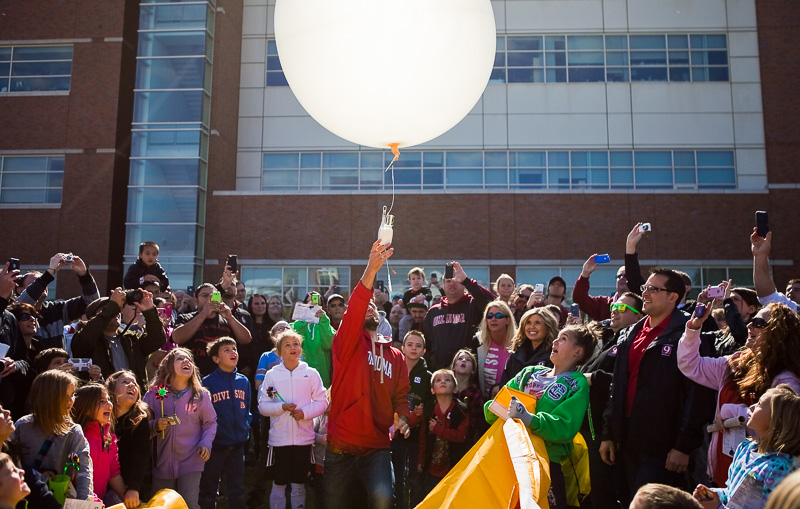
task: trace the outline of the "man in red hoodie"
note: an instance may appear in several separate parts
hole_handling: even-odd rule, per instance
[[[391,337],[385,338],[376,332],[380,319],[376,305],[371,302],[374,278],[383,264],[393,254],[393,250],[377,241],[372,246],[367,266],[359,283],[354,288],[340,326],[335,335],[332,346],[333,362],[333,374],[328,429],[329,442],[324,465],[324,483],[326,507],[334,509],[353,507],[353,484],[358,481],[366,489],[369,508],[390,509],[394,504],[394,479],[390,451],[390,428],[394,424],[401,433],[408,436],[409,403],[407,397],[410,387],[406,363],[401,352],[391,346]]]

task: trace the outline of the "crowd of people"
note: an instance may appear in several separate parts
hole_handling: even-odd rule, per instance
[[[498,419],[516,418],[544,442],[549,462],[548,500],[550,508],[681,507],[731,508],[796,507],[800,464],[800,279],[790,280],[784,293],[777,290],[768,264],[772,234],[749,236],[753,257],[753,288],[737,286],[730,280],[705,288],[691,301],[692,278],[680,271],[656,267],[642,274],[636,245],[651,232],[637,224],[626,237],[625,264],[618,268],[614,295],[591,295],[590,279],[603,258],[589,256],[572,288],[573,307],[566,307],[567,281],[557,276],[546,282],[519,283],[504,273],[488,289],[469,276],[457,260],[447,264],[441,280],[418,266],[408,272],[408,291],[392,297],[374,278],[395,249],[378,241],[371,246],[364,272],[347,299],[332,287],[325,292],[309,291],[301,302],[310,311],[295,321],[281,296],[248,292],[235,267],[227,264],[219,282],[202,284],[188,292],[171,289],[154,242],[144,242],[121,287],[102,298],[84,259],[72,253],[54,254],[46,271],[21,274],[7,265],[0,272],[0,352],[3,364],[0,376],[0,507],[58,508],[66,497],[136,507],[162,488],[177,490],[191,509],[216,507],[222,481],[228,508],[254,508],[268,501],[270,509],[370,507],[383,509],[416,507]],[[47,301],[48,287],[60,272],[73,271],[81,284],[81,296]],[[518,391],[537,400],[534,411],[515,398],[500,413],[494,401],[500,391]],[[248,494],[244,482],[247,474],[259,479]]]

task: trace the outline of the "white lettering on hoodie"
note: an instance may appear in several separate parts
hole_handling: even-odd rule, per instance
[[[375,359],[377,358],[378,366],[374,369],[377,371],[382,369],[385,375],[392,379],[392,364],[388,361],[382,357],[378,356],[374,356],[372,352],[368,350],[368,364],[371,366],[375,366]]]

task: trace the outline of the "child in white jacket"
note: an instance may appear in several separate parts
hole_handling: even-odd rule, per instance
[[[274,482],[270,497],[270,509],[285,509],[286,484],[291,483],[291,505],[293,509],[305,508],[305,485],[312,461],[315,438],[313,419],[323,414],[328,406],[325,390],[319,373],[300,360],[302,336],[290,330],[278,335],[276,349],[282,361],[267,372],[259,391],[259,410],[262,415],[270,417],[269,450],[266,466],[273,466]]]

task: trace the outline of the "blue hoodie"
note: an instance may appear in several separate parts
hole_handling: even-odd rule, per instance
[[[246,377],[235,370],[229,373],[217,368],[215,371],[203,378],[202,383],[210,392],[213,405],[217,415],[217,431],[214,441],[214,445],[227,446],[236,445],[246,442],[249,436],[251,415],[250,411],[251,391],[250,384]]]

